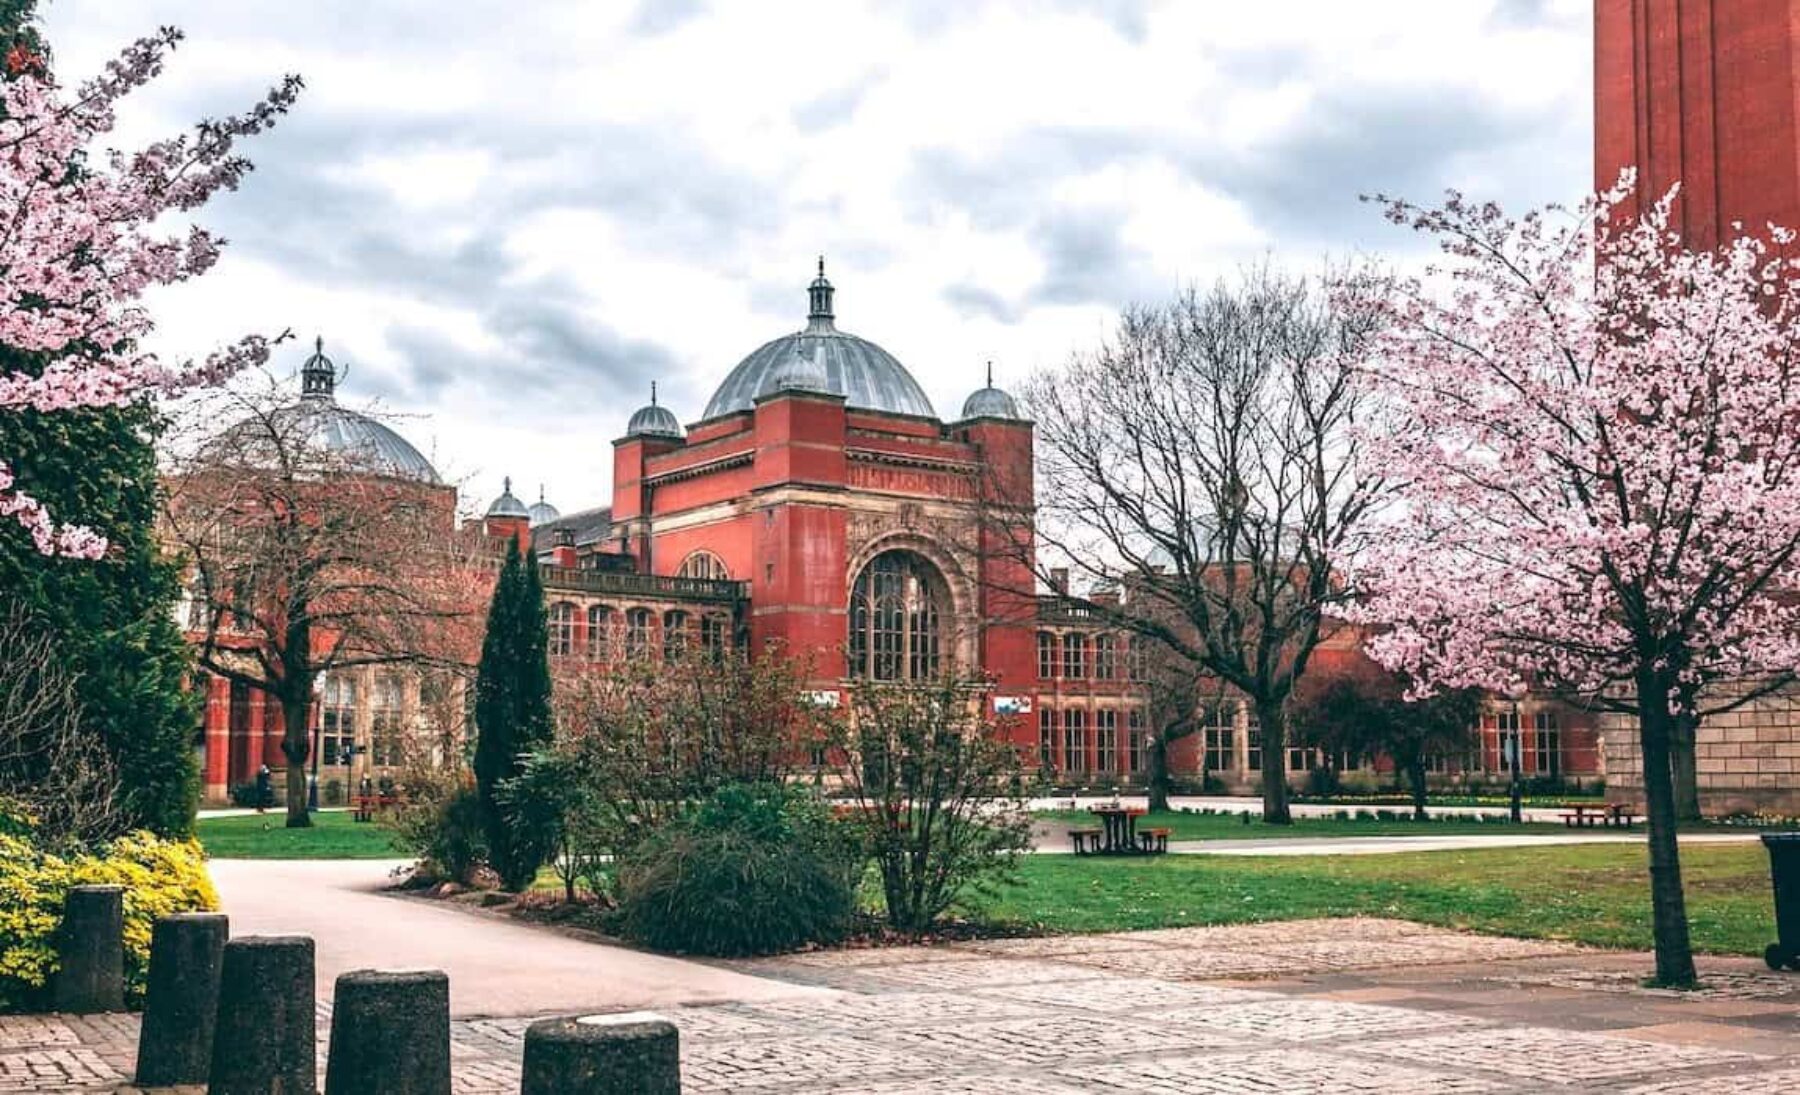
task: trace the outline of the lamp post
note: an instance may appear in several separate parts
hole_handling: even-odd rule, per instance
[[[1522,823],[1522,788],[1520,780],[1520,769],[1522,761],[1522,719],[1517,701],[1512,704],[1513,721],[1512,734],[1510,745],[1510,805],[1511,821],[1515,824]]]

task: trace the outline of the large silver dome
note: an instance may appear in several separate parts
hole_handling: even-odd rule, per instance
[[[322,338],[302,368],[302,397],[297,403],[277,409],[272,415],[248,418],[225,431],[218,443],[236,459],[256,460],[256,453],[266,449],[272,462],[282,449],[291,454],[303,450],[327,455],[346,469],[440,485],[442,481],[431,464],[412,444],[381,422],[335,403],[335,366],[322,354]]]
[[[875,343],[836,329],[832,307],[833,287],[824,277],[822,260],[819,275],[809,288],[811,307],[808,326],[804,330],[770,341],[747,356],[725,378],[705,408],[703,420],[752,408],[757,397],[776,391],[777,374],[791,374],[796,356],[806,360],[825,377],[825,390],[845,397],[847,407],[932,418],[937,415],[921,387],[899,361]]]

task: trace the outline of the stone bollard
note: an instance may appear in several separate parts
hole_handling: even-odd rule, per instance
[[[59,969],[53,985],[52,1004],[55,1011],[70,1013],[124,1011],[123,887],[118,885],[72,886],[67,895],[58,943]]]
[[[678,1032],[665,1018],[645,1011],[572,1018],[546,1019],[533,1024],[526,1030],[521,1095],[678,1095],[681,1089]]]
[[[451,1080],[448,978],[442,971],[395,971],[359,970],[340,975],[335,984],[325,1095],[451,1095]]]
[[[218,1004],[221,962],[229,931],[227,916],[215,913],[183,913],[160,918],[153,925],[146,1001],[139,1039],[135,1081],[139,1086],[168,1086],[207,1082]]]
[[[314,942],[306,936],[249,936],[226,943],[223,954],[208,1095],[313,1095],[316,1089],[316,1059]]]

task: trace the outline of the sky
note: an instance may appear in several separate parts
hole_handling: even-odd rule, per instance
[[[207,277],[153,296],[159,352],[191,358],[250,332],[296,332],[273,366],[292,373],[320,336],[345,374],[340,400],[388,416],[479,512],[511,476],[517,494],[571,511],[609,501],[612,442],[657,381],[662,402],[691,424],[732,366],[764,342],[805,326],[806,286],[822,253],[835,286],[838,326],[883,345],[912,371],[943,418],[953,419],[990,360],[1002,388],[1098,343],[1123,305],[1159,300],[1263,259],[1303,270],[1349,255],[1412,263],[1422,243],[1358,199],[1374,191],[1432,200],[1448,186],[1514,208],[1578,200],[1591,185],[1591,4],[1585,0],[888,0],[47,0],[44,23],[63,80],[85,78],[133,38],[170,23],[189,35],[163,76],[128,100],[112,143],[125,148],[250,104],[287,71],[308,83],[295,112],[246,148],[258,169],[198,215],[231,242]]]

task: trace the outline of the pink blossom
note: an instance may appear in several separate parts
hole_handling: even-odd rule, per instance
[[[49,413],[125,404],[214,382],[267,359],[269,340],[252,335],[196,361],[169,362],[137,349],[154,327],[139,298],[151,286],[176,284],[198,276],[216,264],[221,241],[197,226],[169,236],[152,229],[163,213],[194,210],[220,190],[236,188],[251,165],[235,151],[238,140],[266,130],[297,98],[301,81],[290,76],[245,115],[201,122],[192,132],[155,143],[133,155],[80,156],[113,128],[117,101],[155,77],[182,36],[166,28],[135,43],[71,96],[40,68],[25,68],[0,91],[0,344],[45,358],[41,371],[0,373],[0,410],[32,409]],[[105,550],[105,539],[87,528],[58,523],[40,503],[14,485],[15,474],[0,451],[0,514],[21,521],[43,553],[96,558]]]

